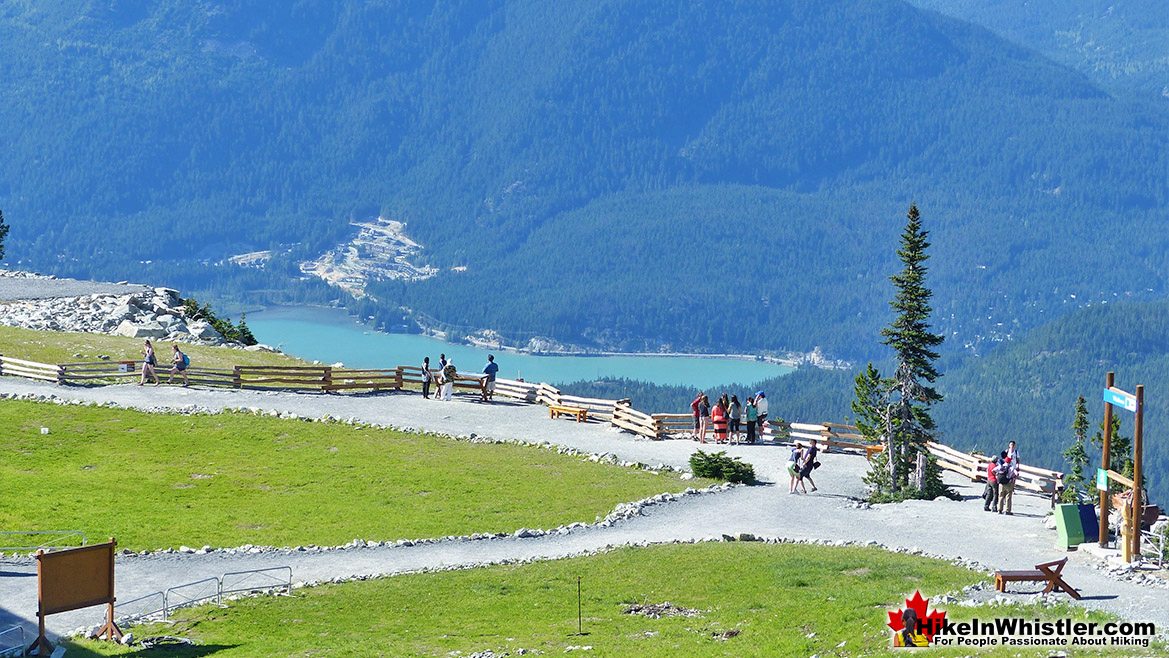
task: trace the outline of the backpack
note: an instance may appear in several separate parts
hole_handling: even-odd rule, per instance
[[[190,360],[189,356],[185,353],[182,353],[182,357],[181,361],[183,366],[187,368],[190,364]]]

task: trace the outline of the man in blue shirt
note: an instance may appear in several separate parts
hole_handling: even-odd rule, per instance
[[[494,361],[493,355],[489,355],[487,364],[483,371],[487,377],[483,387],[482,398],[482,402],[490,402],[495,389],[496,377],[499,367]]]

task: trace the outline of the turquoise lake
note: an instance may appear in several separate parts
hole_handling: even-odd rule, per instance
[[[454,344],[417,334],[393,334],[374,331],[338,309],[315,307],[285,307],[249,313],[246,322],[258,340],[300,358],[328,363],[343,362],[346,366],[362,368],[385,368],[400,365],[420,365],[423,357],[429,356],[432,364],[437,364],[440,353],[445,353],[462,371],[479,371],[484,367],[488,353],[494,354],[502,377],[559,384],[605,377],[626,378],[661,384],[707,388],[725,384],[745,385],[792,372],[792,367],[754,360],[684,356],[541,356],[489,350],[467,345]]]

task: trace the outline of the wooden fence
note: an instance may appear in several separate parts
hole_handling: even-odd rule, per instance
[[[415,366],[399,366],[389,369],[352,369],[327,366],[236,366],[231,369],[191,368],[187,370],[189,382],[200,385],[242,389],[331,392],[344,391],[397,391],[419,388],[423,382],[422,368]],[[655,440],[691,436],[693,432],[693,415],[684,413],[644,413],[633,408],[630,399],[610,400],[569,395],[548,384],[496,378],[495,396],[527,403],[587,409],[590,418],[610,423],[613,427]],[[66,384],[100,384],[139,376],[141,360],[46,364],[0,355],[0,374]],[[827,450],[835,449],[861,451],[870,457],[883,447],[867,442],[854,426],[837,423],[806,424],[770,419],[760,429],[760,440],[816,440]],[[974,482],[985,481],[988,458],[980,454],[968,454],[932,441],[927,447],[942,468],[969,478]],[[1018,488],[1054,497],[1063,487],[1063,473],[1022,464],[1016,484]],[[477,374],[458,374],[453,387],[459,391],[481,394],[484,386],[483,375]],[[164,368],[159,376],[169,376]]]

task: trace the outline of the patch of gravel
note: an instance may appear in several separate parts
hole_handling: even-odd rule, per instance
[[[86,295],[125,295],[148,291],[154,289],[145,285],[122,282],[115,283],[88,281],[54,277],[9,270],[0,270],[0,303],[9,301],[78,297]]]

